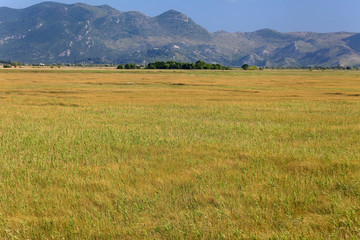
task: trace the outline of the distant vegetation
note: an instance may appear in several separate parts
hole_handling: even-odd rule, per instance
[[[153,63],[149,63],[146,67],[140,65],[136,65],[132,63],[123,65],[123,64],[118,65],[117,69],[139,69],[143,68],[150,69],[184,69],[188,70],[193,69],[200,69],[221,70],[228,70],[231,68],[230,67],[219,65],[221,64],[209,64],[203,61],[200,61],[200,60],[195,63],[186,63],[170,61],[165,62],[163,61],[158,61]]]
[[[133,63],[129,64],[124,64],[126,65],[120,64],[118,65],[117,69],[140,69],[143,67],[139,65],[136,65]]]
[[[21,63],[16,61],[8,60],[0,60],[0,68],[4,68],[31,67],[35,68],[42,67],[60,68],[63,67],[80,67],[84,68],[91,67],[106,68],[129,69],[207,69],[222,70],[237,69],[240,67],[233,67],[223,66],[220,64],[209,64],[203,61],[198,61],[194,63],[187,63],[171,61],[159,61],[147,64],[148,65],[142,64],[129,63],[123,64],[103,64],[81,63]],[[250,65],[246,63],[241,66],[241,69],[246,70],[258,70],[271,69],[275,70],[277,69],[298,70],[302,69],[315,70],[359,70],[360,67],[356,66],[355,67],[349,66],[310,66],[288,67],[260,67],[256,65]]]
[[[5,68],[11,68],[12,67],[11,62],[12,61],[8,61],[0,60],[0,65],[2,65],[4,69]]]
[[[6,64],[2,66],[4,67],[2,68],[12,68],[12,65],[8,64]]]
[[[258,68],[256,65],[250,66],[248,64],[244,64],[243,66],[242,64],[242,69],[245,70],[263,70],[263,68]]]
[[[2,64],[3,68],[10,68],[14,67],[16,68],[20,66],[20,65],[19,63],[15,61],[16,62],[7,61],[0,60],[0,67]]]
[[[170,61],[166,62],[160,61],[158,61],[154,63],[149,63],[147,67],[145,68],[150,69],[203,69],[222,70],[228,70],[231,68],[230,67],[219,65],[221,64],[209,64],[203,61],[200,61],[200,60],[195,63],[186,63]]]

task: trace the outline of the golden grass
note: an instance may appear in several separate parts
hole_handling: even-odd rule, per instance
[[[360,151],[360,71],[257,71],[253,72],[235,71],[143,71],[75,70],[13,70],[0,70],[0,238],[11,239],[279,239],[360,239]]]

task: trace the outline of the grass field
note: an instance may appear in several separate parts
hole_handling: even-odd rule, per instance
[[[258,71],[252,72],[234,71],[146,71],[16,70],[0,70],[0,239],[285,239],[360,239],[360,71]]]

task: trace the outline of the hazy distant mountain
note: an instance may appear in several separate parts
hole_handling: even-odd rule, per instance
[[[200,59],[205,61],[235,66],[240,66],[245,63],[263,66],[305,66],[316,65],[331,66],[340,65],[351,66],[360,65],[360,34],[352,33],[329,33],[323,34],[306,32],[282,33],[269,29],[265,29],[248,33],[231,33],[222,31],[211,33],[195,23],[187,16],[174,10],[168,11],[156,17],[150,17],[136,11],[126,12],[119,11],[106,5],[96,7],[83,4],[75,4],[69,5],[51,2],[45,2],[25,9],[0,8],[0,59],[17,61],[25,63],[80,63],[122,63],[131,62],[140,63],[159,60],[171,60],[192,62]]]

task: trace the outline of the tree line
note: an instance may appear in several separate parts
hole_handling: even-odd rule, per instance
[[[221,70],[228,70],[231,68],[230,67],[219,65],[221,64],[209,64],[203,61],[198,60],[200,61],[198,61],[194,63],[188,63],[169,61],[166,62],[162,61],[158,61],[151,63],[144,67],[146,69],[189,69],[187,70],[194,69],[200,69]],[[132,64],[127,64],[123,65],[123,64],[118,65],[117,69],[138,69],[142,68],[141,66],[130,63]]]
[[[51,68],[58,67],[58,68],[63,67],[117,67],[117,69],[204,69],[227,70],[231,68],[217,64],[209,64],[203,61],[198,61],[194,63],[188,63],[169,61],[166,62],[162,61],[158,61],[156,62],[150,63],[147,65],[137,65],[133,63],[123,64],[118,65],[116,64],[97,64],[75,63],[56,63],[48,64],[50,63],[25,64],[25,66],[31,66],[35,67],[40,66],[50,66]],[[360,70],[360,66],[303,66],[283,67],[279,66],[275,67],[259,67],[255,65],[251,66],[245,63],[240,68],[244,70],[253,70],[276,69],[298,69],[319,70]],[[0,67],[7,68],[20,67],[23,65],[18,62],[9,60],[0,60]],[[232,67],[236,69],[240,67]]]

